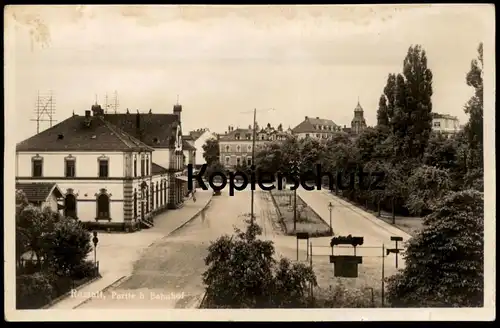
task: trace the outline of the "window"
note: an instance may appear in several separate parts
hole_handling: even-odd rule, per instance
[[[143,156],[141,156],[141,176],[144,176],[145,174],[145,160]]]
[[[230,151],[230,147],[228,146],[226,146],[225,150],[226,148],[226,152],[229,152]]]
[[[306,138],[310,137],[309,136],[309,134],[306,134]]]
[[[146,185],[145,190],[145,195],[143,199],[144,199],[145,205],[146,206],[145,211],[146,215],[149,211],[149,187],[148,189]]]
[[[98,213],[97,214],[97,218],[102,219],[108,219],[110,218],[109,203],[109,197],[105,194],[100,194],[97,199],[97,209]]]
[[[103,178],[108,177],[109,174],[108,169],[109,163],[107,159],[99,159],[99,177]]]
[[[65,161],[65,176],[68,177],[75,177],[75,159],[73,158],[66,158]]]
[[[251,157],[247,157],[247,165],[250,166],[252,165],[252,158]]]
[[[238,145],[236,149],[237,149],[237,152],[240,152],[240,146]]]
[[[146,165],[145,163],[146,167],[145,169],[146,171],[146,176],[149,176],[149,171],[150,167],[149,162],[149,157],[146,157]]]
[[[72,193],[68,193],[65,198],[64,203],[64,213],[65,217],[77,218],[76,213],[76,198]]]
[[[135,188],[134,191],[134,202],[133,207],[134,205],[133,209],[134,217],[135,220],[137,217],[137,213],[138,215],[137,210],[138,208],[137,203],[138,199],[137,198],[137,192]]]
[[[167,204],[167,182],[165,179],[164,184],[164,204]]]
[[[32,159],[32,176],[35,177],[42,177],[43,169],[43,160],[41,157],[37,157]]]
[[[154,184],[151,184],[151,210],[154,210],[155,206],[153,205],[155,205],[154,198],[155,189],[154,188]]]
[[[440,127],[440,122],[434,122],[433,126],[434,124],[434,127]]]
[[[236,158],[237,162],[238,167],[240,164],[241,158],[239,157]]]
[[[134,171],[134,177],[137,177],[137,158],[135,154],[134,156],[134,169],[133,167]]]
[[[229,165],[230,159],[230,157],[228,156],[226,156],[225,160],[227,165],[228,163]]]
[[[160,206],[159,205],[159,190],[158,181],[156,184],[156,207]]]
[[[248,145],[247,148],[248,151],[250,152],[252,148],[251,145]]]

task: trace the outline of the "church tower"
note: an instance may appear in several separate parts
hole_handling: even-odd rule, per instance
[[[358,98],[358,102],[356,107],[354,110],[354,117],[352,121],[351,122],[351,130],[354,134],[358,134],[366,128],[366,123],[363,112],[364,113],[363,109],[360,104]]]

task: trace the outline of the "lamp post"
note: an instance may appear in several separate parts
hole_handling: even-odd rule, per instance
[[[97,245],[99,240],[97,236],[97,231],[93,231],[93,236],[92,240],[94,247],[94,264],[96,272],[97,272],[97,257],[96,253],[97,249]]]
[[[328,206],[329,211],[330,227],[330,233],[333,237],[332,219],[332,212],[334,205],[330,202]]]

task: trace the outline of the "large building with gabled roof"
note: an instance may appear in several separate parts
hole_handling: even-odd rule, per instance
[[[91,226],[97,227],[132,231],[142,227],[152,227],[154,215],[161,211],[181,207],[187,187],[187,178],[184,170],[183,147],[181,123],[182,106],[178,104],[174,105],[173,114],[142,113],[106,114],[100,105],[95,104],[82,115],[74,115],[54,126],[40,133],[19,143],[16,148],[16,183],[56,183],[63,194],[63,211],[65,215],[75,217]]]

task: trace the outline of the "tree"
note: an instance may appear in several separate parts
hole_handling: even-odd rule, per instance
[[[403,74],[405,78],[407,95],[404,110],[410,124],[407,128],[408,140],[407,138],[408,152],[412,158],[420,158],[424,152],[432,129],[432,103],[431,98],[433,93],[432,84],[432,80],[433,76],[431,71],[427,66],[427,59],[425,50],[419,45],[409,48],[408,53],[404,61]]]
[[[481,42],[478,48],[478,58],[471,61],[471,68],[466,77],[467,85],[475,88],[475,93],[465,106],[465,111],[469,116],[469,120],[463,129],[467,135],[469,148],[467,154],[467,175],[464,180],[466,185],[482,191],[484,187],[483,177],[484,179],[483,139],[483,45]]]
[[[391,124],[392,118],[394,114],[394,108],[396,80],[396,75],[394,74],[389,74],[387,80],[385,88],[384,86],[383,94],[387,100],[387,115],[389,124]]]
[[[379,100],[379,107],[377,113],[377,126],[389,126],[389,115],[388,111],[387,100],[385,96],[383,95],[382,94]]]
[[[311,268],[299,263],[291,265],[288,260],[283,259],[278,262],[273,258],[275,252],[273,242],[261,240],[256,237],[261,234],[262,230],[257,224],[249,225],[245,232],[235,228],[236,235],[232,236],[227,235],[220,237],[208,247],[209,255],[204,259],[208,268],[203,275],[203,281],[206,286],[206,307],[225,308],[259,308],[282,307],[302,307],[306,305],[306,295],[308,288],[311,284],[316,285],[316,278]]]
[[[220,156],[220,152],[218,139],[212,138],[207,140],[205,144],[202,146],[203,150],[204,151],[203,156],[208,166],[212,164],[212,163],[219,162]]]
[[[388,290],[387,297],[392,306],[397,307],[478,307],[483,306],[484,234],[483,194],[475,190],[466,190],[449,194],[438,203],[432,213],[424,219],[424,228],[419,234],[408,241],[405,257],[406,266],[400,273],[388,278]]]
[[[47,235],[46,242],[49,245],[47,253],[47,259],[51,264],[52,268],[60,275],[71,276],[75,273],[75,269],[79,267],[86,259],[88,255],[92,250],[90,233],[83,227],[82,223],[68,218],[64,218],[56,223],[52,232]]]
[[[255,159],[256,168],[260,171],[268,173],[273,173],[278,172],[281,168],[282,156],[282,152],[281,145],[276,142],[271,142],[273,143],[266,144],[263,150],[260,151],[256,154]]]
[[[451,179],[447,171],[431,166],[424,165],[416,169],[410,177],[407,184],[409,187],[409,196],[406,204],[411,213],[419,215],[427,215],[435,205],[444,195],[450,191],[451,187]]]

